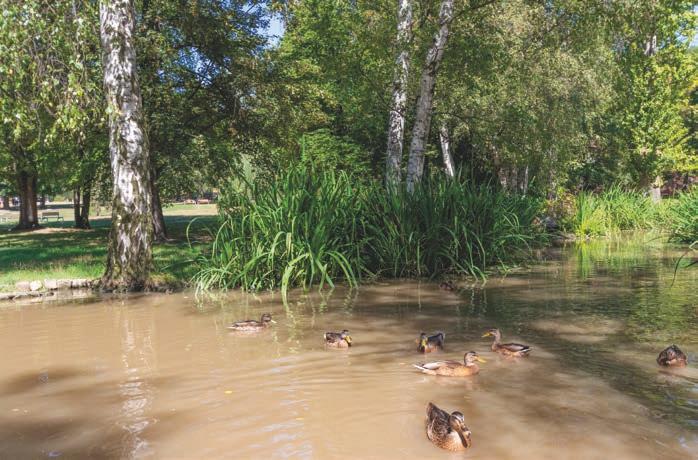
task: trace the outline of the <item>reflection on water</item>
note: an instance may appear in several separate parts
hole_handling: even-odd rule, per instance
[[[478,284],[462,284],[459,292],[445,292],[428,283],[385,283],[364,287],[357,294],[338,289],[329,296],[297,294],[286,307],[278,295],[229,295],[197,300],[190,294],[116,298],[58,305],[0,308],[0,458],[261,458],[265,457],[322,458],[463,458],[432,447],[423,430],[424,411],[429,400],[446,409],[463,411],[475,445],[465,456],[475,458],[519,459],[572,458],[698,458],[698,270],[680,271],[673,285],[675,250],[659,245],[595,242],[566,250],[532,270]],[[464,351],[475,350],[488,360],[478,376],[462,379],[425,376],[410,366],[424,358],[415,352],[415,340],[421,331],[446,331],[446,351],[429,356],[461,360]],[[488,327],[500,327],[506,339],[534,346],[530,359],[502,360],[489,350],[490,340],[479,337]],[[224,327],[232,321],[257,317],[270,310],[278,324],[254,337],[231,334]],[[678,343],[694,363],[679,371],[658,370],[654,358],[669,343]],[[322,342],[323,331],[349,329],[356,345],[348,350],[326,350]]]

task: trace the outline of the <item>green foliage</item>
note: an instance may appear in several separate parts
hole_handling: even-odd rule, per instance
[[[352,286],[363,276],[405,277],[456,274],[484,277],[486,269],[519,261],[530,245],[540,241],[541,235],[533,222],[541,204],[534,199],[506,194],[486,186],[473,186],[464,181],[427,182],[412,194],[405,192],[388,194],[378,181],[359,182],[347,173],[294,167],[269,182],[262,180],[246,184],[241,190],[234,187],[225,190],[220,201],[223,223],[213,234],[214,240],[210,250],[198,259],[200,269],[194,280],[201,289],[242,287],[251,290],[279,287],[285,292],[292,286],[332,285],[336,279],[343,279]]]
[[[653,203],[650,198],[638,192],[624,190],[618,186],[614,186],[599,194],[583,191],[576,196],[571,215],[567,216],[563,221],[563,228],[574,233],[579,237],[608,236],[626,230],[651,229],[660,222],[661,214],[660,206]]]
[[[675,241],[687,243],[691,243],[698,240],[698,188],[694,187],[691,191],[679,195],[673,202],[668,211],[667,221],[671,234],[671,238]]]
[[[333,135],[326,129],[320,129],[304,135],[301,140],[301,162],[311,167],[316,165],[319,169],[332,170],[344,170],[361,177],[370,173],[370,163],[368,155],[360,146],[353,143],[348,139]]]

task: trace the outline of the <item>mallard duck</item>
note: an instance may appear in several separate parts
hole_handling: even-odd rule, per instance
[[[276,323],[272,319],[271,314],[265,313],[261,315],[260,321],[252,320],[247,320],[233,323],[227,327],[228,329],[241,332],[253,332],[262,330],[270,327],[271,323]]]
[[[677,346],[672,344],[672,345],[661,351],[656,360],[660,366],[673,367],[682,367],[687,365],[687,357]]]
[[[439,331],[435,335],[431,336],[427,336],[425,332],[421,332],[420,337],[417,341],[418,345],[418,351],[424,353],[428,353],[439,350],[443,350],[445,337],[445,333]]]
[[[453,291],[456,289],[454,283],[451,281],[444,281],[439,284],[439,288],[443,290],[449,291]]]
[[[427,407],[427,414],[426,431],[428,439],[434,443],[438,447],[451,451],[461,451],[471,447],[472,443],[471,438],[471,433],[465,424],[463,413],[456,411],[450,414],[430,402]]]
[[[352,346],[352,339],[350,335],[348,330],[345,329],[341,332],[326,332],[324,335],[325,344],[329,347],[338,348],[348,348]]]
[[[479,357],[477,353],[473,351],[465,353],[463,362],[455,361],[438,361],[418,364],[414,364],[413,366],[426,374],[432,375],[451,376],[461,377],[474,375],[479,372],[479,367],[475,362],[486,362],[483,358]]]
[[[492,350],[505,356],[522,357],[528,356],[532,349],[530,346],[516,343],[509,343],[501,344],[501,333],[498,329],[494,328],[487,331],[482,337],[494,336],[494,341],[491,348]]]

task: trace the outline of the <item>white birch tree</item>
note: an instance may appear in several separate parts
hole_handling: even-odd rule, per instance
[[[397,40],[398,54],[395,64],[395,74],[393,84],[391,109],[389,116],[389,121],[386,164],[386,186],[393,187],[401,182],[401,162],[404,142],[405,116],[407,97],[407,86],[410,62],[409,47],[413,37],[412,24],[412,0],[398,0],[397,23]]]
[[[440,7],[439,18],[439,27],[428,50],[420,82],[420,91],[416,107],[416,113],[409,153],[407,176],[407,188],[410,192],[414,190],[415,185],[421,181],[424,167],[424,157],[431,120],[437,71],[442,60],[444,51],[448,41],[449,33],[449,27],[453,19],[453,0],[443,0]]]
[[[137,76],[136,52],[134,46],[135,13],[133,0],[102,0],[100,6],[100,22],[104,75],[104,84],[107,101],[110,158],[113,180],[112,223],[108,251],[107,267],[102,279],[102,288],[108,290],[141,290],[149,285],[149,274],[152,264],[152,247],[153,235],[151,190],[149,184],[150,165],[147,141],[143,127],[143,118],[141,94]]]

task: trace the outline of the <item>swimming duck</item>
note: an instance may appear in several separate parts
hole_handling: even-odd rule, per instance
[[[453,291],[456,289],[454,283],[451,281],[444,281],[439,284],[439,288],[443,290],[449,291]]]
[[[415,364],[413,366],[426,374],[432,375],[451,376],[461,377],[474,375],[479,372],[479,367],[475,362],[486,362],[483,358],[479,357],[477,353],[473,351],[465,353],[463,362],[455,361],[438,361],[425,363]]]
[[[444,343],[445,337],[445,333],[439,331],[435,335],[431,336],[427,336],[425,332],[421,332],[420,337],[417,341],[418,345],[418,352],[428,353],[439,350],[443,350]]]
[[[260,321],[252,320],[248,320],[244,321],[236,322],[226,327],[231,330],[243,332],[251,332],[260,331],[270,327],[271,323],[276,323],[272,319],[271,314],[265,313],[261,315]]]
[[[325,344],[330,347],[337,348],[348,348],[352,346],[352,339],[350,335],[348,330],[345,329],[341,332],[326,332],[324,335]]]
[[[687,365],[687,357],[677,346],[672,344],[672,345],[661,351],[656,360],[660,366],[673,367],[682,367]]]
[[[526,357],[530,353],[532,349],[530,346],[516,343],[509,343],[501,344],[501,333],[498,329],[494,328],[487,331],[482,337],[494,336],[494,340],[491,349],[505,356],[520,357]]]
[[[465,424],[463,413],[456,411],[450,414],[430,402],[427,407],[427,412],[426,433],[429,440],[439,447],[451,451],[462,451],[472,446],[471,433]]]

